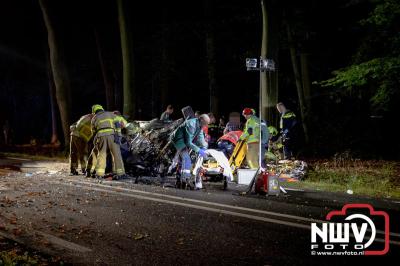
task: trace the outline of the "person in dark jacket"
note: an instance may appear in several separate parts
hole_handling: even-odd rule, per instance
[[[281,102],[279,102],[276,107],[278,111],[281,115],[280,120],[280,132],[282,139],[284,159],[291,159],[293,156],[293,151],[295,140],[295,135],[294,133],[297,122],[296,116],[293,112],[286,108],[286,106]]]
[[[161,121],[166,122],[172,122],[172,120],[170,116],[171,116],[174,110],[173,106],[172,105],[168,105],[167,108],[162,114],[160,118]]]

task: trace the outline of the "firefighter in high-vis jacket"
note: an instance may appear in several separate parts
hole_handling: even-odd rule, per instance
[[[255,116],[255,110],[250,108],[245,108],[242,113],[247,121],[242,135],[239,140],[245,140],[247,145],[247,150],[246,159],[247,163],[250,168],[254,169],[259,167],[260,139],[260,122],[259,118]],[[266,147],[268,142],[269,136],[266,123],[263,120],[261,123],[261,160],[263,165],[265,160],[264,158]]]
[[[119,143],[116,143],[116,133],[115,122],[116,116],[114,113],[105,111],[101,105],[92,105],[92,112],[94,116],[91,121],[92,130],[94,135],[94,149],[96,150],[97,160],[95,169],[96,173],[96,177],[100,178],[104,177],[105,173],[107,154],[108,150],[111,154],[113,163],[113,172],[115,179],[125,176],[125,172],[120,150]]]
[[[80,163],[82,171],[83,172],[84,172],[85,162],[84,156],[85,144],[84,140],[79,136],[79,132],[76,128],[76,123],[75,123],[70,126],[70,156],[69,160],[70,166],[70,175],[79,175],[77,169]]]
[[[281,115],[280,122],[280,131],[282,139],[284,160],[285,159],[291,159],[293,156],[293,151],[295,139],[295,126],[297,125],[297,121],[296,116],[293,112],[287,109],[283,103],[279,102],[276,107],[278,111]]]
[[[93,116],[92,114],[88,114],[83,116],[75,123],[70,127],[71,134],[70,145],[70,175],[78,175],[77,167],[78,169],[78,163],[80,163],[81,168],[83,175],[86,170],[86,159],[88,155],[88,143],[92,136],[91,125],[91,120]]]
[[[116,116],[114,121],[115,125],[116,132],[119,144],[121,144],[120,143],[122,136],[122,129],[126,128],[126,127],[128,123],[124,117],[121,114],[118,110],[112,112],[116,115],[114,116]]]

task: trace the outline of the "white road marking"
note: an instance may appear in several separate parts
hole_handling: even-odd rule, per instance
[[[130,197],[140,199],[163,203],[195,209],[203,210],[216,213],[225,214],[238,217],[246,218],[254,220],[266,222],[293,227],[297,228],[310,230],[312,225],[308,225],[292,222],[258,216],[236,212],[220,209],[196,205],[157,198],[150,197],[121,192],[114,190],[121,190],[121,187],[116,187],[108,186],[100,184],[95,184],[103,186],[107,188],[111,188],[113,190],[104,189],[91,186],[63,182],[57,181],[49,181],[49,182],[68,186],[73,187],[77,187],[89,190],[91,190]],[[400,242],[396,241],[390,241],[390,244],[400,245]],[[162,194],[147,192],[145,193],[152,194],[156,194],[156,196],[164,196]],[[384,242],[384,239],[376,238],[377,242]],[[144,192],[134,190],[130,191],[129,189],[122,189],[132,192]],[[197,202],[202,203],[210,203],[201,201],[196,200]],[[221,204],[222,205],[231,207],[235,207],[237,206],[232,206]],[[176,197],[175,198],[186,200],[187,199]],[[262,212],[264,211],[258,210],[256,210]],[[94,184],[90,183],[92,185]]]
[[[179,206],[208,211],[218,213],[228,214],[229,215],[241,217],[267,222],[279,224],[299,228],[305,229],[309,229],[312,227],[306,225],[290,222],[283,221],[275,219],[257,216],[235,212],[225,210],[191,204],[168,200],[144,196],[125,193],[112,190],[102,189],[103,188],[90,187],[83,185],[58,182],[52,181],[55,183],[68,186],[75,187],[102,192],[118,195],[126,196],[128,197],[140,199],[169,204]]]
[[[9,159],[21,161],[31,161],[33,160],[22,158],[11,157],[7,157],[4,159]]]
[[[309,222],[318,222],[316,223],[325,222],[320,220],[291,215],[273,212],[243,207],[235,206],[224,204],[193,199],[170,195],[164,194],[133,189],[118,187],[101,184],[82,181],[74,180],[69,180],[72,182],[91,186],[95,185],[96,186],[107,188],[111,188],[115,190],[120,190],[128,192],[138,193],[148,195],[172,199],[190,202],[197,203],[226,208],[244,211],[269,215],[298,220]]]
[[[175,196],[164,194],[139,190],[107,185],[79,180],[67,179],[71,182],[73,182],[86,185],[93,186],[93,185],[106,188],[110,188],[116,190],[120,190],[129,192],[138,193],[160,197],[190,202],[197,203],[226,208],[256,213],[281,217],[291,219],[313,223],[326,223],[327,221],[291,215],[262,210],[236,206],[205,201]],[[389,236],[400,237],[400,234],[391,232]],[[385,234],[385,232],[381,230],[376,230],[377,233],[381,234]],[[117,183],[125,184],[121,182]]]

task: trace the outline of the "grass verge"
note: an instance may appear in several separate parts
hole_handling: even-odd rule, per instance
[[[0,152],[0,158],[3,157],[11,157],[27,159],[34,160],[40,160],[53,161],[68,162],[68,158],[66,158],[64,154],[60,153],[54,156],[38,155],[27,154],[23,153],[11,152]]]
[[[369,196],[377,198],[395,198],[400,199],[400,162],[376,161],[363,161],[355,159],[343,160],[335,160],[321,162],[319,161],[310,163],[310,169],[306,177],[303,181],[294,183],[285,183],[286,187],[308,189],[333,192],[341,192],[345,193],[349,192],[358,195]]]

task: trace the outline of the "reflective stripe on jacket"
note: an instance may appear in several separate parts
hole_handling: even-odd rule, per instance
[[[105,111],[101,111],[94,116],[91,121],[92,129],[93,134],[98,137],[101,136],[106,136],[111,135],[115,133],[115,119],[116,115],[114,113]]]
[[[123,116],[117,115],[116,116],[114,120],[116,132],[120,135],[121,133],[122,128],[125,128],[128,123]]]
[[[93,116],[92,114],[89,114],[82,116],[78,121],[76,125],[77,131],[79,132],[79,136],[87,142],[92,138],[93,134],[91,128],[91,120]]]
[[[280,127],[281,131],[285,131],[286,130],[288,131],[292,129],[296,123],[296,116],[292,111],[288,110],[286,112],[281,115],[280,123]]]
[[[259,142],[260,136],[259,138],[260,133],[259,128],[260,128],[259,123],[259,118],[253,115],[247,120],[243,133],[240,138],[240,140],[246,140],[247,143],[252,143]],[[266,123],[263,120],[261,125],[262,129],[262,132],[261,130],[262,136],[261,135],[262,140],[262,143],[266,143],[268,142],[269,134]]]

